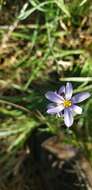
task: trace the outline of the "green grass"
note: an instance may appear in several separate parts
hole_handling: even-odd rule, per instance
[[[42,1],[38,0],[29,0],[16,10],[17,15],[15,14],[11,20],[11,24],[4,20],[4,24],[0,29],[0,38],[1,42],[0,51],[0,86],[1,90],[0,99],[0,140],[3,144],[0,159],[1,164],[5,164],[3,176],[9,174],[13,168],[16,161],[16,153],[21,149],[23,149],[29,137],[31,138],[32,131],[36,128],[40,129],[42,125],[46,126],[45,132],[57,134],[56,124],[59,128],[59,131],[65,131],[66,135],[66,128],[64,128],[62,118],[58,119],[47,115],[46,110],[47,102],[44,95],[48,90],[57,90],[66,81],[72,81],[75,88],[75,92],[88,91],[92,94],[92,57],[91,53],[92,47],[92,36],[91,38],[92,28],[91,20],[92,14],[92,5],[91,1],[76,0],[70,1],[66,3],[62,0],[55,1],[55,0]],[[92,155],[87,145],[92,142],[92,112],[91,107],[92,101],[91,98],[83,104],[84,114],[76,119],[74,124],[71,128],[72,133],[71,142],[81,146],[87,154],[90,161],[92,161]],[[1,11],[1,15],[3,15],[3,11],[5,8],[5,16],[8,11],[8,6],[10,6],[10,13],[12,12],[13,2],[9,5],[7,0],[5,6],[2,1]],[[14,1],[15,7],[18,7],[17,2]],[[3,21],[3,17],[0,17]]]

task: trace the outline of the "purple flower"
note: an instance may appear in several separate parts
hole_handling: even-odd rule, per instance
[[[76,95],[75,94],[72,98],[73,90],[73,88],[71,83],[68,82],[66,85],[66,88],[65,86],[61,86],[61,87],[58,92],[56,92],[50,91],[45,94],[45,97],[52,102],[54,102],[48,105],[47,113],[50,114],[55,114],[59,116],[59,117],[62,116],[64,117],[64,122],[67,127],[68,127],[72,126],[73,122],[73,117],[74,113],[77,114],[81,114],[82,112],[82,108],[75,104],[78,103],[79,103],[85,100],[90,97],[90,93],[89,92],[85,92],[79,93]]]

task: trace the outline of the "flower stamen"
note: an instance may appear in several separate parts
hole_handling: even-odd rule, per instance
[[[64,100],[64,107],[67,107],[65,108],[72,106],[72,101],[68,100]]]

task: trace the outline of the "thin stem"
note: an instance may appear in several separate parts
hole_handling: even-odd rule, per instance
[[[83,82],[92,81],[92,77],[68,77],[64,78],[61,78],[60,81],[66,81],[79,82]]]
[[[5,100],[0,100],[0,103],[8,104],[9,105],[15,107],[24,111],[28,113],[31,113],[30,110],[29,110],[26,108],[20,105],[15,104],[11,102],[9,102]]]

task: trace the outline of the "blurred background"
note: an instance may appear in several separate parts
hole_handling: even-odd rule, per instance
[[[86,91],[92,93],[92,0],[20,0],[0,0],[0,190],[42,190],[44,185],[44,189],[56,190],[61,189],[73,190],[92,189],[92,105],[92,99],[91,97],[82,104],[83,110],[83,114],[75,117],[74,125],[68,130],[65,126],[62,118],[58,118],[54,116],[47,115],[46,111],[48,102],[45,97],[45,93],[50,90],[58,90],[61,86],[67,82],[72,82],[74,89],[74,93]],[[45,175],[44,171],[47,171]]]

